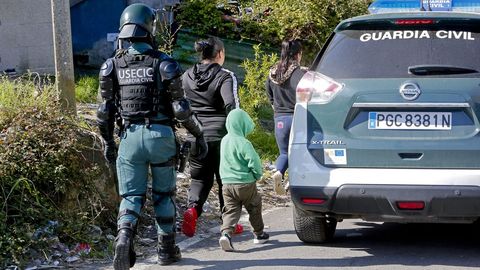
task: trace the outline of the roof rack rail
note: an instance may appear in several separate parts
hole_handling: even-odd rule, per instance
[[[480,0],[375,0],[369,7],[368,9],[371,14],[384,13],[412,12],[425,11],[446,11],[465,12],[469,12],[480,13]]]

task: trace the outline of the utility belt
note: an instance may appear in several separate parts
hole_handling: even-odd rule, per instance
[[[191,143],[188,141],[181,143],[176,139],[177,148],[177,152],[176,156],[172,158],[168,161],[163,163],[155,164],[151,164],[152,167],[169,167],[174,166],[178,172],[183,172],[185,168],[186,163],[189,158]],[[148,118],[144,118],[142,119],[122,119],[121,124],[120,131],[119,133],[128,128],[133,124],[140,125],[144,125],[148,128],[153,124],[159,124],[174,127],[175,122],[171,119],[155,120]]]
[[[172,158],[168,161],[163,163],[157,164],[151,164],[152,167],[169,167],[174,166],[178,172],[183,172],[185,168],[187,160],[189,159],[190,147],[191,149],[191,143],[188,141],[181,143],[176,139],[177,149],[177,154]],[[120,134],[124,130],[129,128],[133,124],[140,125],[144,125],[148,128],[153,124],[158,124],[174,127],[175,122],[171,119],[155,120],[147,118],[139,119],[122,119],[120,130]]]
[[[122,124],[123,124],[123,128],[129,128],[131,124],[142,125],[146,125],[147,129],[148,128],[153,124],[159,124],[169,126],[173,126],[173,121],[169,119],[158,120],[154,120],[149,118],[144,118],[140,119],[123,119]]]

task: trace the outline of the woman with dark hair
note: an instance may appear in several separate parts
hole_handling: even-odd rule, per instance
[[[281,57],[280,61],[273,66],[270,70],[269,76],[266,83],[266,88],[269,99],[274,111],[275,135],[280,154],[277,158],[275,167],[277,171],[273,174],[274,184],[274,189],[277,194],[285,194],[286,187],[283,187],[283,178],[288,166],[288,143],[296,99],[296,88],[300,80],[306,71],[300,67],[300,63],[302,56],[302,46],[299,40],[282,41]]]
[[[237,80],[233,72],[221,68],[225,60],[225,49],[222,41],[214,36],[204,40],[200,40],[195,43],[195,50],[200,54],[200,61],[183,74],[182,83],[186,96],[190,101],[192,109],[203,124],[205,138],[209,148],[208,154],[204,159],[200,159],[196,153],[192,152],[189,159],[190,169],[192,179],[188,193],[188,208],[184,215],[182,230],[184,234],[191,237],[195,234],[197,219],[202,213],[203,206],[213,185],[215,178],[219,188],[219,195],[220,209],[223,209],[224,203],[222,192],[222,184],[219,172],[220,152],[220,144],[223,137],[227,133],[225,125],[227,115],[232,110],[239,107],[239,101],[237,87]],[[191,135],[192,149],[196,149],[195,141]]]

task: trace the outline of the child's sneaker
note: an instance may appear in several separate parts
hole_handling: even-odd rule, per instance
[[[264,232],[260,235],[255,235],[254,240],[254,244],[262,244],[266,243],[269,239],[269,234]]]
[[[276,171],[273,175],[272,177],[274,181],[274,189],[275,193],[279,195],[283,195],[285,194],[285,190],[282,184],[283,177],[280,171]]]
[[[219,240],[219,245],[221,246],[222,250],[227,251],[234,251],[234,248],[232,244],[231,237],[226,233],[224,233]]]
[[[195,234],[197,221],[198,215],[196,209],[193,207],[185,211],[183,216],[182,231],[186,236],[191,237]]]
[[[234,229],[234,234],[241,234],[244,230],[243,226],[241,224],[237,223]]]

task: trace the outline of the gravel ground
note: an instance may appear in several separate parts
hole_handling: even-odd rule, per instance
[[[154,220],[153,206],[150,200],[147,200],[140,219],[137,232],[135,244],[138,260],[150,257],[156,254],[157,236]],[[288,205],[290,201],[289,195],[281,196],[276,194],[273,190],[273,179],[271,178],[272,172],[269,168],[269,164],[265,164],[264,169],[264,176],[257,183],[258,190],[262,197],[263,210],[267,210],[275,207],[279,207]],[[218,191],[218,186],[214,184],[207,201],[209,206],[208,211],[203,213],[199,219],[197,225],[197,234],[207,233],[209,229],[221,225],[219,201],[217,197]],[[177,174],[177,181],[176,203],[177,209],[177,242],[184,241],[187,237],[180,232],[183,213],[186,210],[188,187],[189,189],[190,177],[187,166],[185,174]],[[98,104],[80,104],[78,109],[80,115],[93,125],[95,120],[95,111]],[[111,263],[112,258],[106,258],[105,260],[97,261],[80,261],[77,263],[90,265]],[[186,134],[185,130],[179,129],[176,134],[181,138],[185,138]],[[147,194],[147,198],[151,198],[151,194]]]
[[[139,224],[136,242],[136,248],[138,259],[150,257],[156,253],[157,237],[156,229],[154,223],[154,219],[153,208],[150,201],[148,201],[144,210]],[[209,206],[207,211],[202,214],[197,223],[197,234],[207,233],[212,228],[221,225],[219,202],[217,196],[219,187],[215,184],[210,193],[207,201]],[[266,210],[274,207],[285,206],[289,203],[290,199],[288,195],[284,196],[277,195],[273,190],[273,181],[271,177],[271,172],[265,169],[264,177],[257,183],[259,191],[262,196],[263,209]],[[177,211],[177,243],[187,238],[180,231],[183,213],[187,208],[187,196],[190,180],[188,173],[186,174],[179,174],[177,180],[177,193],[176,197]]]

